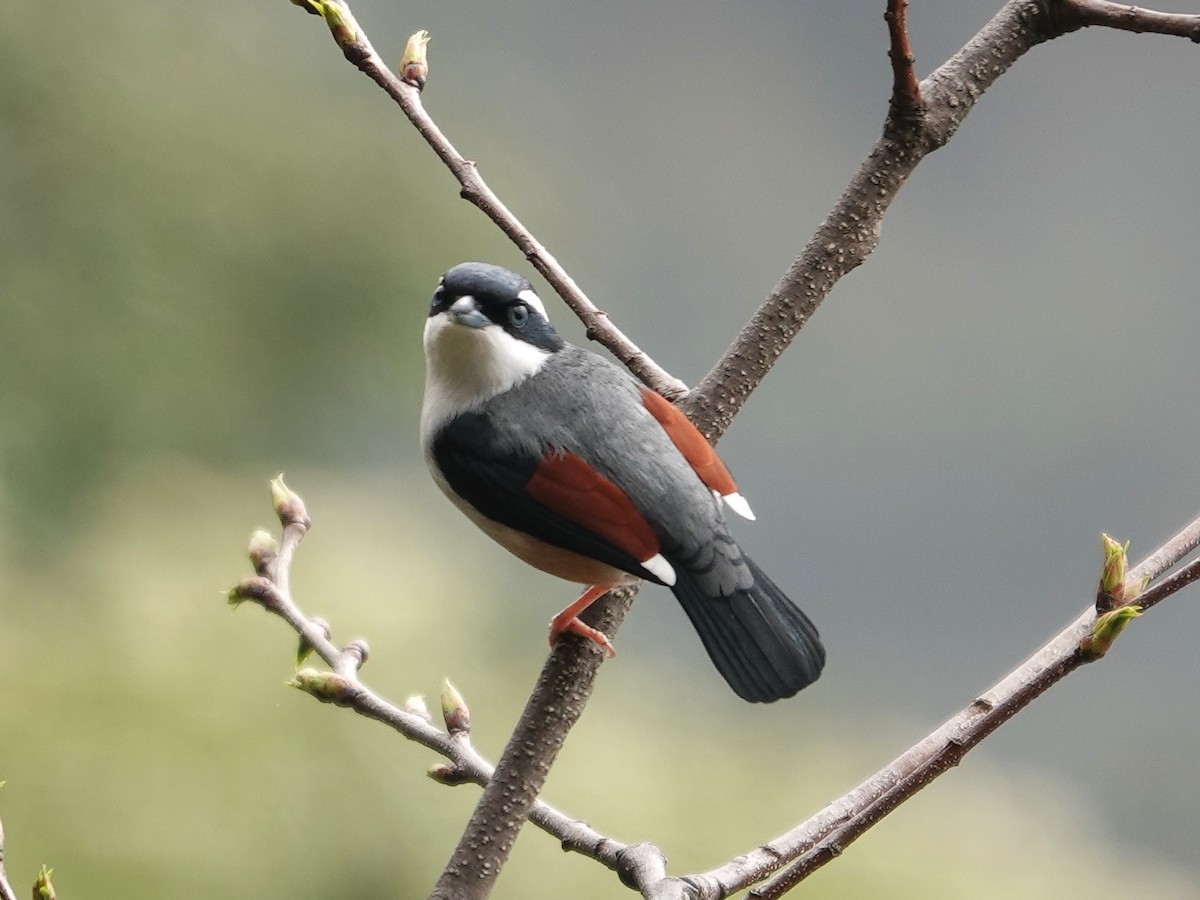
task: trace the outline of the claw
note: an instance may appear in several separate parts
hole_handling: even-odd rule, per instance
[[[571,604],[554,617],[549,624],[549,642],[552,649],[564,633],[574,634],[592,641],[600,647],[608,658],[615,657],[616,651],[608,637],[602,632],[583,623],[578,617],[580,613],[611,589],[611,585],[595,585],[587,589],[580,598]]]

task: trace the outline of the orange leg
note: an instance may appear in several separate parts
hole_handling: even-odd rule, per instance
[[[560,636],[566,632],[586,638],[598,644],[609,658],[616,656],[615,649],[605,634],[581,622],[577,616],[598,599],[614,587],[614,585],[595,585],[590,587],[575,601],[555,616],[551,621],[549,627],[549,642],[552,647],[556,644]]]

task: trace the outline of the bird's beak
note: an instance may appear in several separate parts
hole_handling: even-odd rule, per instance
[[[470,296],[459,297],[449,308],[447,314],[453,323],[476,329],[483,329],[492,322],[480,311],[474,298]]]

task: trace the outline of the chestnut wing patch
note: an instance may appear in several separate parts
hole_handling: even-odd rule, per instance
[[[630,501],[627,495],[576,454],[565,451],[557,451],[544,456],[525,488],[527,494],[542,505],[607,541],[640,561],[648,560],[659,552],[659,542],[651,527]]]
[[[435,462],[451,488],[486,517],[549,544],[584,555],[658,584],[665,582],[640,564],[658,552],[658,540],[624,493],[575,454],[558,452],[542,457],[503,452],[494,425],[481,413],[465,413],[450,421],[434,438],[432,452]]]
[[[724,497],[737,493],[737,488],[730,474],[712,446],[686,416],[676,407],[656,392],[646,387],[640,387],[643,405],[660,424],[671,440],[705,485],[711,490]]]

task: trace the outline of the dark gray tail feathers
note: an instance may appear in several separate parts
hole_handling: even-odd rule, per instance
[[[815,627],[803,612],[749,559],[744,558],[754,577],[754,587],[727,597],[712,597],[705,593],[693,575],[680,565],[676,567],[678,579],[673,591],[693,624],[716,668],[740,697],[750,702],[770,702],[791,696],[819,678],[825,659],[825,651]]]

